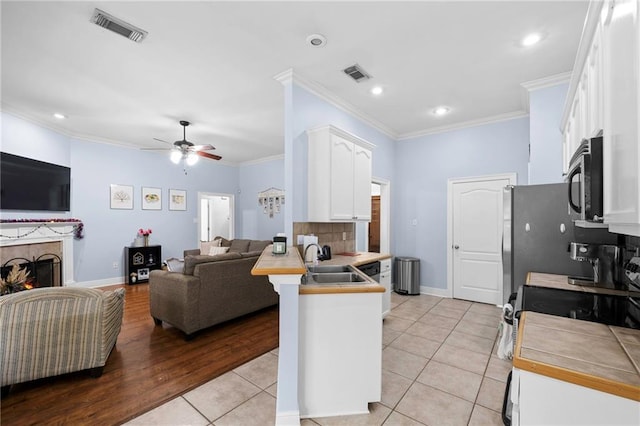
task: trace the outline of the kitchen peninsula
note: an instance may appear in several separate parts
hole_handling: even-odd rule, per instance
[[[640,420],[640,331],[636,330],[532,312],[524,312],[520,324],[520,330],[513,360],[513,375],[511,397],[514,404],[512,425],[559,424],[637,424]]]
[[[381,401],[382,298],[385,288],[369,279],[360,283],[343,283],[301,286],[300,282],[307,269],[297,249],[289,247],[286,255],[273,255],[270,246],[263,251],[252,271],[252,275],[268,275],[275,289],[280,295],[280,340],[278,374],[278,394],[276,412],[276,424],[299,424],[300,418],[366,413],[370,402]],[[337,257],[321,264],[342,265],[366,263],[374,258],[390,258],[388,255],[373,254],[373,258],[364,254],[358,261],[348,256]]]

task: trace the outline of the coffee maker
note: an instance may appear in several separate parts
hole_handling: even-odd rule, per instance
[[[569,247],[570,259],[578,261],[589,262],[593,269],[593,278],[575,277],[569,277],[568,283],[578,285],[588,285],[611,288],[624,288],[623,280],[622,255],[620,246],[608,244],[594,244],[571,242]]]

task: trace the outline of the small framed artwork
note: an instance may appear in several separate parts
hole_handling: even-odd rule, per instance
[[[143,210],[161,210],[162,206],[161,195],[161,188],[146,187],[142,187],[142,200],[141,204]]]
[[[173,189],[169,189],[169,210],[182,210],[182,211],[186,210],[186,191],[184,190]]]
[[[128,185],[110,184],[110,209],[133,209],[133,185]]]

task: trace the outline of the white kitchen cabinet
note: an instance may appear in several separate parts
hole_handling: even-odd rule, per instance
[[[383,319],[389,314],[391,307],[391,284],[392,276],[391,263],[391,259],[380,260],[380,275],[379,284],[385,287],[385,292],[382,296],[382,315]]]
[[[563,172],[567,173],[570,160],[582,140],[597,136],[603,127],[603,59],[601,14],[602,2],[591,2],[583,34],[577,56],[566,103],[561,123],[563,134]]]
[[[374,146],[368,142],[333,126],[325,126],[308,131],[308,174],[307,179],[308,191],[307,195],[308,200],[307,221],[312,222],[338,222],[367,221],[371,219],[372,150]]]
[[[635,425],[640,420],[637,401],[530,372],[514,368],[511,386],[511,398],[514,405],[514,410],[512,414],[512,426],[541,425],[584,425],[588,424],[597,425]]]
[[[382,292],[361,292],[357,293],[314,294],[301,294],[299,300],[299,374],[298,378],[300,418],[309,418],[361,414],[369,413],[368,404],[381,401],[382,359],[382,324],[380,308]]]
[[[604,222],[609,225],[609,231],[640,236],[640,136],[638,126],[640,119],[640,26],[638,22],[638,0],[618,0],[606,4],[602,14],[603,18],[604,110],[603,170],[604,174]]]

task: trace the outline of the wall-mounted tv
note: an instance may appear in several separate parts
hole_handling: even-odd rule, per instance
[[[70,168],[6,153],[0,151],[0,210],[49,211],[70,211]]]

